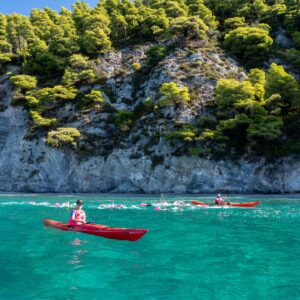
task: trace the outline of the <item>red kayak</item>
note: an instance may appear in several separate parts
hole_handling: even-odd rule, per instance
[[[206,205],[206,203],[205,202],[195,201],[197,200],[193,200],[191,201],[193,205]]]
[[[136,241],[142,237],[149,230],[141,229],[117,228],[113,228],[108,226],[96,224],[86,224],[74,226],[71,226],[66,223],[62,223],[54,220],[44,219],[44,225],[49,226],[62,230],[79,232],[99,236],[107,238],[121,240]]]
[[[254,202],[238,203],[232,203],[228,204],[228,206],[237,207],[253,207],[261,203],[260,201],[256,201]]]
[[[219,205],[222,206],[239,207],[253,207],[261,203],[260,201],[256,201],[254,202],[237,203],[233,203],[231,202],[223,205]],[[192,201],[193,206],[194,205],[197,205],[202,206],[200,205],[205,205],[205,203],[204,202],[196,201]]]

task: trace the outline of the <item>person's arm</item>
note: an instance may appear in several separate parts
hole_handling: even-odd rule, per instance
[[[75,219],[76,215],[75,211],[72,211],[71,216],[71,220],[75,222],[78,220]]]
[[[83,212],[83,218],[82,223],[86,223],[86,215],[84,211]]]

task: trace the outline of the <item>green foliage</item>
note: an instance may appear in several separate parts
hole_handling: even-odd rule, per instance
[[[72,69],[72,70],[81,71],[88,68],[89,66],[89,58],[86,56],[79,54],[73,54],[69,59],[69,64]]]
[[[69,87],[79,83],[87,84],[91,84],[95,82],[97,78],[97,76],[92,68],[92,64],[89,60],[89,58],[80,54],[73,54],[69,59],[69,67],[66,68],[62,79],[63,84]]]
[[[41,112],[54,109],[56,106],[60,106],[67,101],[71,101],[75,99],[77,90],[73,88],[67,88],[60,85],[51,88],[45,88],[37,90],[30,91],[26,93],[26,97],[25,98],[29,107],[33,108],[39,112]]]
[[[45,41],[48,46],[51,53],[62,57],[66,57],[79,50],[78,40],[79,38],[76,31],[75,24],[72,18],[72,13],[65,8],[62,8],[61,15],[53,11],[37,9],[32,9],[30,20],[35,29],[35,33],[41,40]]]
[[[166,140],[168,141],[181,140],[189,142],[194,140],[196,136],[197,132],[197,128],[190,124],[184,124],[179,130],[175,131],[172,132],[165,137]]]
[[[99,109],[102,107],[105,102],[105,99],[104,99],[102,94],[101,91],[97,90],[92,90],[92,91],[84,96],[84,103],[82,103],[86,106],[90,106],[94,108],[96,107]]]
[[[211,115],[212,116],[206,115],[208,116],[200,116],[197,121],[200,127],[207,127],[212,126],[216,124],[216,117]]]
[[[109,38],[110,30],[109,26],[110,24],[110,20],[108,16],[104,7],[97,6],[91,10],[86,3],[79,1],[74,5],[73,4],[74,13],[73,17],[78,31],[80,35],[79,43],[82,51],[90,55],[93,55],[107,52],[111,46],[111,42]]]
[[[200,18],[196,16],[191,16],[193,17],[179,17],[172,20],[170,24],[170,33],[174,36],[178,38],[185,39],[205,39],[206,37],[206,33],[208,30],[208,28],[205,24]]]
[[[141,64],[137,62],[133,62],[135,63],[132,63],[132,68],[137,71],[138,70],[141,68]]]
[[[95,74],[94,70],[90,69],[88,70],[84,70],[78,74],[78,80],[83,83],[87,84],[91,84],[94,83],[97,78],[96,74]]]
[[[136,38],[140,37],[145,40],[160,40],[169,27],[170,22],[167,16],[165,11],[162,9],[154,9],[144,6],[138,6],[139,12],[141,19],[141,25],[135,29],[134,34]]]
[[[59,86],[55,86],[52,88],[44,88],[35,92],[34,94],[39,100],[39,102],[43,104],[46,103],[53,102],[61,100],[65,101],[74,100],[76,96],[76,89],[72,88],[65,88],[64,86],[58,85]]]
[[[292,35],[293,41],[296,49],[300,50],[300,31],[295,31]]]
[[[204,147],[200,147],[200,146],[198,147],[190,147],[188,150],[188,154],[191,156],[205,156],[209,155],[212,151],[210,148]]]
[[[197,16],[204,21],[204,22],[210,29],[214,30],[217,28],[218,24],[218,22],[210,9],[205,5],[203,0],[187,0],[186,3],[188,6],[190,15]]]
[[[261,139],[264,141],[271,141],[278,138],[281,134],[282,133],[281,128],[283,124],[283,120],[279,117],[275,116],[264,116],[266,117],[261,117],[254,120],[249,126],[247,130],[247,136],[249,140],[257,140]]]
[[[297,139],[299,136],[299,131],[295,128],[299,128],[299,113],[300,103],[299,99],[300,93],[299,86],[295,79],[285,71],[283,67],[272,64],[267,72],[257,69],[252,69],[249,73],[249,80],[244,80],[242,83],[235,80],[220,80],[217,85],[216,90],[216,102],[218,114],[220,119],[214,130],[210,130],[208,136],[202,137],[205,139],[210,138],[216,141],[221,140],[224,136],[227,144],[244,151],[247,146],[261,154],[270,155],[286,155],[298,148],[289,147],[284,146],[288,137]],[[260,146],[268,141],[271,148],[273,144],[277,145],[273,152],[266,146]]]
[[[255,95],[259,100],[263,101],[265,92],[265,88],[266,82],[265,73],[263,70],[257,69],[251,69],[248,75],[249,79],[255,90]]]
[[[134,116],[133,112],[123,111],[118,111],[116,115],[115,122],[116,126],[124,132],[126,132],[130,130],[134,123]]]
[[[8,42],[7,37],[6,29],[7,25],[7,20],[5,16],[1,14],[0,15],[0,64],[3,63],[9,62],[11,59],[13,55],[12,51],[12,47],[10,43]]]
[[[91,100],[91,101],[100,103],[104,102],[104,99],[102,94],[101,91],[96,90],[92,90],[89,94],[86,95],[86,98]]]
[[[299,86],[297,82],[294,77],[287,73],[282,66],[279,66],[273,63],[269,69],[266,74],[266,97],[270,97],[273,94],[280,94],[284,102],[288,105],[292,105],[298,101],[300,95],[299,92]]]
[[[96,28],[92,30],[87,30],[81,40],[81,45],[83,50],[88,54],[98,54],[106,52],[110,49],[111,45],[111,43],[107,35],[102,28]]]
[[[159,103],[162,106],[171,106],[183,103],[189,101],[190,99],[188,92],[188,88],[187,87],[179,88],[175,82],[171,82],[169,83],[163,83],[160,89],[160,94],[161,92],[162,96]]]
[[[57,119],[53,118],[46,118],[42,117],[40,113],[36,111],[32,110],[30,110],[30,115],[32,119],[35,124],[36,125],[40,127],[51,127],[56,125],[57,123]]]
[[[246,105],[250,105],[255,103],[255,89],[250,81],[239,82],[233,79],[223,79],[218,82],[216,89],[216,99],[218,110],[218,115],[222,117],[233,117],[237,113],[238,109],[242,104]]]
[[[10,79],[16,89],[24,90],[28,90],[35,89],[37,85],[37,81],[36,77],[31,76],[27,75],[17,75],[10,77]]]
[[[202,139],[202,141],[207,140],[211,140],[215,138],[215,132],[213,130],[206,128],[205,128],[198,138],[197,139],[201,141]]]
[[[176,46],[192,52],[197,48],[208,49],[218,46],[215,37],[219,37],[226,49],[238,58],[245,67],[256,67],[268,59],[280,54],[285,63],[289,63],[289,70],[299,74],[300,62],[300,11],[299,0],[254,0],[250,1],[238,0],[134,0],[102,0],[92,9],[83,0],[75,3],[72,11],[63,7],[59,13],[48,8],[32,10],[30,17],[14,14],[5,16],[0,13],[0,65],[5,73],[9,62],[21,68],[20,74],[11,76],[11,81],[14,87],[13,104],[23,104],[28,111],[35,125],[32,129],[41,127],[45,129],[57,125],[56,110],[69,101],[73,101],[75,109],[101,110],[107,106],[101,91],[95,89],[94,83],[99,83],[108,95],[109,88],[100,80],[102,56],[113,47],[117,48],[145,42],[158,42],[148,48],[146,65],[141,70],[141,64],[137,62],[132,63],[132,68],[140,79],[136,80],[138,86],[157,64],[166,58]],[[299,153],[300,137],[300,91],[298,82],[280,66],[272,64],[269,70],[253,69],[248,72],[248,78],[242,81],[230,79],[220,80],[216,87],[215,103],[210,103],[206,115],[196,118],[194,125],[184,124],[168,135],[167,139],[183,145],[181,154],[187,152],[191,155],[206,155],[216,152],[226,154],[233,149],[244,153],[250,150],[260,154],[272,155],[272,146],[281,155],[292,153]],[[120,111],[116,113],[115,123],[124,133],[130,130],[136,120],[148,113],[159,114],[158,105],[151,101],[137,105],[133,112]],[[160,89],[161,97],[159,104],[163,106],[178,106],[191,100],[187,87],[178,87],[175,82],[162,84]],[[218,73],[207,62],[195,61],[188,64],[183,60],[187,57],[179,57],[181,69],[191,73],[201,66],[202,73],[209,79],[219,80]],[[77,133],[73,136],[66,128],[62,128],[49,137],[54,147],[59,147],[66,143],[73,143],[79,137]],[[283,28],[294,43],[293,48],[281,49],[280,43],[273,47],[273,38],[279,28]],[[132,95],[139,95],[136,88]],[[192,94],[199,91],[191,89]]]
[[[170,18],[175,18],[185,16],[188,14],[188,8],[185,3],[185,1],[179,0],[175,1],[169,0],[161,1],[153,0],[149,0],[148,3],[149,3],[151,7],[158,9],[159,8],[163,9],[166,13],[166,15]]]
[[[48,133],[47,140],[47,144],[51,146],[56,148],[60,148],[65,145],[70,144],[75,147],[77,144],[78,139],[80,138],[81,134],[79,130],[75,128],[65,128],[61,127],[56,130],[51,131]]]
[[[38,39],[35,35],[34,28],[27,17],[15,13],[7,16],[7,28],[6,26],[7,34],[7,38],[12,47],[13,53],[20,57],[24,62],[29,54],[29,47]]]
[[[12,55],[12,46],[5,40],[0,40],[0,63],[5,63],[11,61]]]
[[[285,59],[287,61],[293,66],[295,70],[300,70],[300,50],[298,50],[293,48],[286,50],[283,54],[283,56]]]
[[[273,41],[269,34],[266,30],[256,27],[240,27],[231,31],[225,35],[224,45],[230,52],[238,57],[244,63],[249,66],[257,65],[266,59],[266,58],[270,52]]]
[[[41,39],[48,41],[51,39],[51,30],[55,25],[54,21],[52,20],[45,10],[37,9],[33,9],[31,12],[30,20],[32,24],[35,28],[36,35]],[[57,16],[58,18],[58,13]]]
[[[27,95],[26,94],[25,99],[27,103],[30,108],[38,108],[39,102],[39,100],[33,96]]]
[[[30,48],[28,50],[28,55],[30,55],[26,58],[26,62],[23,65],[23,70],[30,74],[38,75],[41,79],[41,81],[45,81],[50,80],[53,78],[59,77],[63,71],[65,67],[65,63],[64,59],[50,52],[48,47],[45,42],[40,40],[36,40],[35,42],[31,44]]]
[[[147,59],[147,64],[150,65],[155,65],[166,57],[168,53],[168,51],[166,48],[166,47],[159,45],[154,45],[156,46],[152,46],[146,51]]]
[[[227,32],[231,30],[237,29],[237,28],[246,26],[245,19],[244,17],[232,17],[234,18],[229,18],[225,20],[224,26],[226,31]]]

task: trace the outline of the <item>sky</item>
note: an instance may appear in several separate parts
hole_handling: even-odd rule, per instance
[[[3,14],[10,14],[14,12],[19,13],[25,15],[29,15],[32,8],[41,8],[48,7],[55,10],[59,11],[61,6],[63,6],[69,9],[70,9],[72,4],[73,4],[77,1],[75,0],[0,0],[0,12]],[[91,6],[93,6],[99,2],[99,0],[84,0]]]

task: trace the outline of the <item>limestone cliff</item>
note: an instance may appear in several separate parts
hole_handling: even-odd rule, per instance
[[[283,158],[270,162],[263,158],[249,159],[242,158],[233,160],[225,157],[219,160],[181,155],[177,155],[161,134],[169,130],[175,122],[189,122],[197,116],[213,98],[216,80],[220,78],[232,78],[241,79],[246,76],[231,59],[215,51],[200,51],[191,53],[179,49],[168,56],[147,74],[134,71],[131,66],[133,62],[144,63],[146,45],[112,52],[99,57],[97,67],[104,79],[102,84],[96,85],[92,88],[104,91],[104,96],[113,109],[132,111],[149,97],[156,103],[159,98],[159,88],[163,82],[174,81],[179,85],[184,85],[197,92],[191,100],[191,104],[176,111],[172,108],[165,108],[159,116],[150,113],[138,119],[130,131],[124,135],[110,122],[113,112],[86,111],[80,114],[73,105],[68,103],[57,112],[65,126],[79,128],[83,136],[77,149],[69,147],[58,149],[51,148],[46,143],[44,134],[32,134],[29,129],[30,121],[26,109],[20,106],[16,107],[11,105],[12,88],[7,75],[0,77],[0,190],[7,192],[134,192],[157,193],[163,192],[192,193],[224,191],[242,193],[271,193],[300,192],[300,162],[298,158],[292,157]]]

